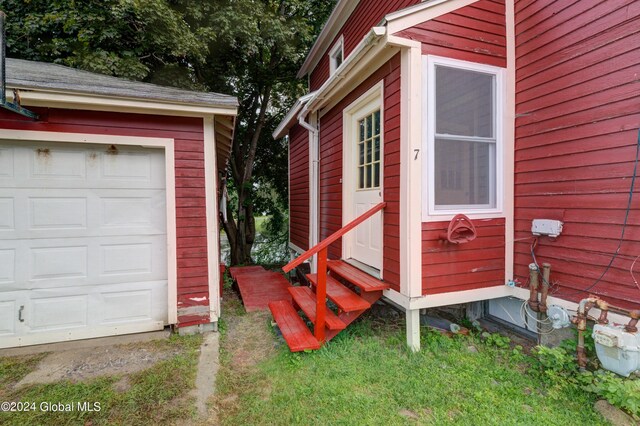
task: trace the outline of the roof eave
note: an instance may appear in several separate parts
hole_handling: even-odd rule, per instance
[[[298,73],[296,78],[302,78],[316,66],[319,61],[321,56],[329,47],[329,45],[334,39],[348,18],[359,3],[359,0],[338,0],[338,1],[327,21],[323,27],[319,35],[314,43]]]
[[[238,107],[224,104],[217,105],[194,102],[190,103],[174,102],[163,100],[92,94],[55,90],[45,90],[24,85],[14,85],[8,84],[8,89],[19,89],[22,106],[47,107],[56,107],[66,109],[75,109],[80,108],[89,110],[123,112],[144,113],[151,114],[200,117],[212,115],[237,115]],[[12,100],[13,94],[8,90],[7,97]]]
[[[316,92],[312,92],[299,98],[294,104],[283,119],[279,124],[272,134],[273,139],[279,139],[285,136],[290,128],[297,122],[297,118],[298,114],[308,100],[312,98],[315,93]]]

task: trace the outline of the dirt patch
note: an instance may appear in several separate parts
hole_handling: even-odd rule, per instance
[[[163,349],[152,343],[142,343],[144,344],[123,345],[107,347],[77,349],[49,354],[41,360],[35,370],[31,372],[18,382],[15,387],[40,383],[52,383],[64,380],[75,382],[83,381],[101,376],[126,375],[147,369],[160,361],[168,359],[180,353],[181,349],[173,347]],[[123,388],[127,387],[123,384]]]
[[[239,409],[239,401],[238,394],[243,394],[243,388],[251,387],[263,389],[262,398],[268,398],[271,391],[270,383],[258,380],[254,374],[259,363],[275,355],[279,343],[271,330],[272,317],[269,311],[260,311],[245,313],[238,296],[235,292],[225,289],[223,301],[223,310],[225,314],[225,329],[221,342],[221,361],[218,379],[221,383],[220,393],[216,395],[213,409],[223,419],[227,413],[232,413]]]
[[[230,315],[226,318],[228,327],[222,343],[222,349],[229,354],[233,361],[230,366],[233,370],[240,371],[247,371],[260,362],[272,356],[275,352],[275,348],[276,342],[272,333],[269,329],[269,325],[272,319],[271,315],[269,311],[257,311],[251,313]],[[234,304],[238,302],[238,297],[235,292],[225,296],[225,303]]]

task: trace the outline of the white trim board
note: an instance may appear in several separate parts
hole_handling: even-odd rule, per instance
[[[168,316],[168,324],[177,324],[177,245],[176,222],[175,174],[174,147],[174,138],[160,138],[125,136],[102,135],[40,131],[31,131],[0,129],[0,139],[16,141],[29,141],[73,143],[128,145],[164,149],[165,154],[166,208],[167,242]],[[138,331],[129,331],[133,333]]]
[[[389,34],[393,34],[427,21],[431,20],[438,17],[474,3],[479,0],[428,0],[401,10],[387,14],[384,18]]]
[[[218,213],[217,169],[216,152],[215,125],[213,116],[203,118],[205,185],[206,207],[207,241],[208,278],[209,298],[209,308],[210,322],[217,322],[220,315],[220,273],[219,264],[220,260],[219,247],[219,234],[220,236]]]
[[[296,78],[301,78],[314,70],[326,50],[328,49],[329,45],[335,38],[355,9],[359,3],[359,0],[338,0],[337,3],[311,49],[299,71]]]
[[[506,81],[506,95],[504,125],[504,202],[505,224],[505,282],[513,279],[514,259],[514,240],[515,236],[514,225],[515,205],[514,194],[515,168],[515,126],[516,82],[516,54],[515,31],[515,9],[514,2],[507,0],[505,13],[506,17],[507,64]]]
[[[202,117],[213,115],[237,115],[237,107],[211,107],[200,105],[192,105],[150,100],[142,100],[93,95],[87,95],[29,89],[20,89],[21,104],[25,107],[29,106],[68,109],[77,109],[126,113],[134,113],[179,116]],[[13,95],[8,89],[7,97],[9,101],[13,101]]]
[[[504,217],[504,197],[505,193],[504,158],[505,154],[504,137],[505,130],[508,121],[505,116],[505,99],[506,93],[504,68],[466,61],[431,55],[425,55],[422,60],[423,80],[423,90],[427,93],[422,100],[423,108],[422,112],[423,122],[428,123],[423,127],[422,148],[427,157],[427,164],[422,169],[422,182],[424,183],[422,191],[422,222],[451,220],[456,214],[463,213],[472,219]],[[435,137],[435,67],[439,65],[476,72],[491,74],[495,76],[495,141],[495,208],[478,208],[462,206],[439,210],[435,209],[435,181],[432,177],[435,167],[434,141]]]
[[[353,166],[355,157],[354,149],[358,128],[355,123],[361,118],[379,109],[380,113],[380,160],[380,165],[382,177],[379,190],[384,195],[384,115],[384,80],[381,80],[343,110],[342,155],[342,226],[356,218],[353,207],[354,201],[354,193],[356,186],[356,174]],[[342,237],[342,258],[351,258],[350,248],[353,244],[354,230]],[[381,268],[378,278],[382,279],[383,273],[384,243],[382,246],[380,263]],[[384,223],[384,215],[381,222],[382,227]],[[380,229],[381,235],[384,229]]]
[[[397,305],[407,310],[411,310],[444,306],[499,298],[513,295],[510,291],[509,287],[505,285],[498,285],[490,287],[472,290],[459,291],[429,295],[425,295],[420,297],[408,297],[394,290],[385,290],[384,296]]]

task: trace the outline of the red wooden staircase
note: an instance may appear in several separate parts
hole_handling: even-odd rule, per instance
[[[387,203],[380,203],[286,265],[283,269],[287,273],[315,254],[318,253],[318,273],[306,275],[312,287],[290,287],[288,290],[292,297],[293,301],[281,300],[269,303],[269,308],[284,338],[292,352],[318,349],[327,341],[334,337],[375,303],[390,286],[341,260],[327,260],[327,251],[329,245],[384,208]],[[313,334],[309,329],[299,313],[300,310],[313,325]],[[336,307],[336,313],[327,307],[327,297]]]

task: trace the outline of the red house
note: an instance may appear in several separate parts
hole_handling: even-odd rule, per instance
[[[640,118],[639,52],[640,4],[631,0],[606,2],[518,0],[339,0],[297,76],[308,79],[309,93],[298,101],[274,133],[274,138],[288,135],[290,151],[290,248],[301,255],[376,204],[385,203],[383,210],[329,246],[329,259],[340,259],[386,283],[384,297],[406,311],[408,345],[419,349],[419,309],[501,298],[499,304],[486,302],[488,311],[509,319],[499,308],[513,299],[526,300],[528,290],[507,284],[526,283],[533,252],[539,263],[552,263],[552,302],[575,310],[575,302],[592,293],[623,307],[638,306],[640,291],[629,271],[640,249],[637,200],[626,217]],[[532,219],[550,219],[564,223],[559,237],[532,235]],[[457,214],[467,215],[466,236],[476,237],[471,241],[448,241],[446,232]]]
[[[0,108],[0,348],[156,330],[172,324],[186,331],[213,328],[220,314],[219,291],[218,170],[224,170],[229,152],[237,106],[236,98],[212,93],[198,93],[103,76],[53,64],[8,59],[6,76],[8,100],[38,114],[37,120]]]

